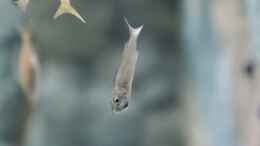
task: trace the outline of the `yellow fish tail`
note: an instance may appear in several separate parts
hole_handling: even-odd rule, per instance
[[[60,3],[60,5],[58,9],[54,15],[53,18],[56,19],[60,16],[64,14],[70,14],[76,17],[82,21],[83,23],[87,23],[86,22],[82,17],[76,10],[76,9],[72,7],[70,1],[68,0],[61,0]]]

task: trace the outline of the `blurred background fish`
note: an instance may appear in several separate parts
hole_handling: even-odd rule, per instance
[[[72,6],[70,0],[60,0],[60,4],[58,8],[53,17],[55,19],[56,19],[60,16],[64,14],[70,14],[76,17],[82,21],[83,23],[87,23],[86,22],[76,9]]]
[[[35,102],[35,99],[32,98],[34,98],[36,89],[38,76],[39,72],[39,63],[37,55],[32,45],[31,31],[27,29],[25,29],[20,32],[21,38],[21,46],[20,50],[18,63],[19,67],[19,78],[20,84],[28,100],[27,99],[28,106],[32,108]]]
[[[125,23],[127,24],[129,31],[129,39],[125,45],[124,49],[123,50],[121,61],[119,66],[115,74],[114,81],[113,79],[113,84],[112,97],[113,95],[112,104],[112,108],[113,112],[118,112],[123,110],[127,108],[128,106],[130,96],[131,98],[132,92],[132,85],[133,81],[138,57],[137,42],[139,36],[142,30],[143,26],[142,24],[139,28],[134,28],[129,24],[127,19],[125,17]]]

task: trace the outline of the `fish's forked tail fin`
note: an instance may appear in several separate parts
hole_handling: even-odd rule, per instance
[[[128,27],[130,35],[130,37],[133,37],[137,39],[140,34],[142,30],[144,25],[142,25],[136,28],[132,27],[129,23],[126,17],[124,17],[124,20]]]
[[[70,14],[76,17],[82,21],[83,23],[87,23],[86,22],[78,12],[75,8],[73,8],[70,2],[70,0],[60,0],[60,4],[58,8],[53,17],[55,19],[56,19],[60,16],[64,14]]]

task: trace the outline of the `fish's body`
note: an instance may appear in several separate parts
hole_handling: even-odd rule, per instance
[[[28,4],[29,4],[30,0],[13,0],[13,3],[19,7],[23,12],[26,12]]]
[[[119,112],[127,108],[128,106],[129,99],[132,95],[132,85],[135,73],[136,64],[138,59],[137,41],[141,31],[143,27],[143,25],[137,28],[133,28],[128,22],[126,18],[125,21],[129,29],[129,38],[123,50],[123,51],[120,64],[115,74],[115,76],[113,82],[112,97],[113,95],[112,104],[112,108],[113,112]]]
[[[76,17],[82,21],[83,23],[87,23],[86,22],[79,13],[74,7],[72,7],[70,0],[60,0],[60,4],[58,8],[53,17],[55,19],[56,19],[60,16],[64,14],[70,14]]]
[[[36,83],[38,72],[38,59],[34,49],[32,46],[31,41],[31,36],[30,32],[26,31],[22,31],[21,34],[21,47],[19,55],[18,65],[19,71],[19,78],[20,84],[23,90],[26,95],[29,106],[32,107],[33,105],[33,99],[32,99],[35,94]]]

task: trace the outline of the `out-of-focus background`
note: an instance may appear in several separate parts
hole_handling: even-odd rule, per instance
[[[0,146],[168,146],[260,146],[260,124],[259,117],[260,77],[258,67],[259,60],[260,34],[258,27],[260,23],[260,2],[256,0],[159,0],[71,0],[72,5],[78,10],[87,23],[85,24],[71,15],[63,15],[56,20],[52,18],[59,4],[59,0],[31,0],[26,13],[22,13],[19,8],[13,5],[11,0],[0,0],[0,7]],[[128,110],[118,114],[113,114],[110,106],[113,76],[118,65],[123,47],[128,38],[128,30],[123,18],[125,16],[134,27],[144,24],[144,28],[138,40],[139,56],[133,88],[133,95]],[[19,83],[18,57],[21,49],[21,39],[19,30],[28,25],[32,30],[32,41],[40,61],[39,79],[37,83],[37,94],[34,98],[35,104],[32,111],[28,112],[27,98]]]

